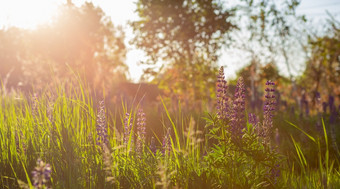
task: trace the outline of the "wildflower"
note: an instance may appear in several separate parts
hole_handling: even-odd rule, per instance
[[[130,114],[128,113],[125,114],[124,123],[124,130],[125,128],[124,137],[124,144],[126,144],[127,145],[129,141],[131,132],[132,132],[132,123],[133,121],[132,116],[130,119]],[[131,136],[131,145],[133,142],[133,136]]]
[[[145,137],[146,131],[145,133],[146,127],[146,121],[145,114],[141,108],[138,112],[137,125],[137,135],[138,139],[136,145],[136,150],[139,154],[140,153],[143,151],[143,147],[145,143]]]
[[[305,108],[305,112],[307,117],[309,114],[309,110],[308,103],[306,95],[306,93],[304,92],[300,100],[300,109],[301,111],[300,116],[303,116],[303,112],[302,114],[303,108]]]
[[[45,163],[40,159],[37,160],[37,165],[33,171],[32,170],[33,181],[33,185],[37,188],[41,188],[46,187],[47,182],[50,180],[51,172],[51,167],[50,165]]]
[[[329,112],[332,113],[335,108],[336,108],[334,104],[334,96],[330,95],[329,96],[328,104],[329,106]]]
[[[271,134],[273,125],[273,120],[272,122],[273,114],[274,109],[275,111],[275,106],[276,102],[274,93],[275,91],[276,90],[272,87],[276,84],[274,82],[268,81],[266,83],[267,87],[265,90],[265,100],[263,109],[264,113],[263,128],[263,134],[264,140],[267,144],[269,142],[269,138]]]
[[[248,122],[254,127],[256,132],[258,136],[263,136],[262,126],[259,121],[258,116],[257,118],[256,114],[253,113],[249,113],[248,116]]]
[[[250,113],[248,115],[248,122],[255,127],[258,123],[259,122],[257,117],[256,114]]]
[[[245,117],[244,113],[245,107],[245,96],[244,92],[245,92],[244,86],[243,79],[241,76],[238,80],[236,87],[234,98],[232,114],[231,119],[231,132],[233,137],[240,137],[240,136],[242,133],[242,129],[244,128],[245,124]]]
[[[170,154],[171,150],[171,141],[170,130],[172,129],[168,128],[168,130],[165,136],[164,135],[162,146],[163,150],[163,154]]]
[[[99,103],[99,107],[97,115],[97,123],[96,127],[97,133],[97,145],[108,144],[107,133],[106,123],[105,110],[104,101],[100,101]]]
[[[229,110],[227,92],[227,87],[228,89],[227,83],[224,78],[224,73],[222,65],[219,71],[219,74],[217,78],[217,112],[218,118],[223,120],[224,119],[228,118],[228,114]]]
[[[331,124],[335,124],[336,122],[336,118],[338,115],[338,114],[335,107],[331,109],[333,110],[330,112],[329,124],[330,123]]]

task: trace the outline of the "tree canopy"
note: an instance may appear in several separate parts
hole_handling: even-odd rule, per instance
[[[140,19],[131,23],[135,33],[135,37],[132,42],[139,48],[145,51],[149,59],[143,63],[150,64],[155,64],[160,61],[164,66],[162,72],[172,73],[173,74],[165,76],[155,72],[152,73],[165,80],[162,81],[170,81],[168,87],[177,89],[178,94],[182,92],[188,92],[186,88],[192,88],[191,97],[195,98],[197,92],[201,96],[205,96],[200,91],[199,87],[203,85],[207,87],[215,85],[209,82],[214,76],[216,70],[216,62],[219,56],[219,51],[222,46],[228,42],[228,35],[230,31],[236,27],[230,20],[233,15],[233,10],[226,9],[220,1],[206,0],[195,1],[189,0],[140,0],[137,4],[137,12]],[[206,85],[200,81],[208,81]]]
[[[114,79],[119,80],[124,80],[127,69],[125,64],[126,50],[124,42],[124,32],[119,27],[115,27],[110,20],[100,8],[96,7],[91,3],[86,3],[79,7],[69,3],[62,5],[59,9],[59,14],[47,25],[43,25],[34,30],[27,30],[11,28],[1,30],[0,35],[0,48],[4,47],[6,50],[1,50],[0,61],[1,66],[7,69],[1,69],[2,80],[12,69],[16,71],[15,77],[9,76],[11,86],[15,86],[20,82],[27,85],[36,84],[46,84],[51,78],[51,74],[55,74],[59,79],[69,79],[72,75],[72,71],[77,73],[93,86],[109,87]]]

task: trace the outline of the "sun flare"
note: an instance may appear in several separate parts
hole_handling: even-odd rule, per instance
[[[0,1],[0,21],[1,25],[12,26],[28,29],[33,29],[40,25],[42,25],[49,22],[56,13],[58,8],[58,4],[61,1],[55,0],[29,0],[31,1],[23,0],[13,0],[9,1]]]

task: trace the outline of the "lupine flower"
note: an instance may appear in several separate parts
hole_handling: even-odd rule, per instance
[[[256,115],[257,114],[251,113],[249,113],[248,116],[248,122],[254,127],[256,132],[258,136],[262,136],[262,128],[258,118]]]
[[[103,144],[108,144],[107,134],[106,121],[105,110],[104,101],[100,101],[99,103],[99,107],[97,115],[97,122],[96,126],[97,134],[97,145],[101,146]]]
[[[171,129],[169,127],[168,130],[166,134],[163,139],[162,147],[163,149],[163,154],[170,154],[171,150],[171,140],[170,136],[171,138],[170,133]]]
[[[275,106],[276,102],[274,93],[275,91],[274,87],[275,83],[270,81],[267,81],[266,83],[267,87],[265,90],[265,100],[263,109],[264,113],[263,127],[264,141],[267,143],[269,143],[269,139],[272,131],[273,123],[272,116],[273,118],[273,111],[275,110]]]
[[[50,165],[45,163],[40,159],[37,160],[37,165],[33,171],[32,170],[33,184],[36,188],[41,188],[46,187],[47,182],[50,180],[51,172],[51,167]]]
[[[329,95],[328,106],[329,104],[329,110],[331,114],[334,108],[335,108],[334,103],[334,97],[335,96]]]
[[[124,130],[125,128],[124,137],[124,144],[126,144],[127,145],[129,141],[130,135],[132,131],[132,123],[133,121],[132,116],[130,119],[130,114],[128,113],[125,114],[124,123]],[[133,136],[131,136],[131,144],[133,144]]]
[[[300,101],[300,109],[301,113],[300,116],[303,116],[303,108],[305,108],[306,116],[308,116],[309,110],[308,105],[308,101],[306,99],[306,94],[304,93],[301,98]]]
[[[143,151],[143,147],[145,143],[145,137],[146,131],[145,133],[146,127],[146,121],[145,114],[141,108],[138,112],[137,125],[137,138],[138,138],[136,142],[136,150],[139,154],[140,153]]]
[[[248,116],[248,122],[255,127],[259,122],[258,118],[257,118],[256,114],[252,113],[249,113]]]
[[[315,96],[314,101],[316,109],[318,114],[321,113],[322,109],[321,98],[321,96],[319,92],[315,92]]]
[[[245,117],[244,113],[245,107],[245,90],[244,86],[243,79],[241,76],[238,80],[236,87],[233,104],[233,106],[231,118],[231,132],[233,137],[240,137],[242,133],[242,130],[245,126]]]
[[[229,110],[227,92],[227,87],[228,89],[227,83],[224,78],[224,73],[222,65],[219,71],[219,74],[217,78],[217,115],[219,119],[226,119],[228,118]]]
[[[335,107],[333,108],[332,109],[332,110],[330,114],[329,122],[331,125],[336,123],[336,118],[338,115],[338,114]]]

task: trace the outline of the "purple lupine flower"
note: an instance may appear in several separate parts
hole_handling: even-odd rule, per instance
[[[37,165],[32,172],[33,181],[33,185],[37,188],[42,188],[46,187],[47,182],[50,180],[51,172],[52,172],[51,167],[50,165],[45,163],[39,158],[37,161]]]
[[[124,137],[124,144],[126,144],[127,145],[129,141],[132,130],[132,128],[133,118],[129,116],[131,115],[128,113],[125,114],[124,123],[124,130],[125,128]],[[131,144],[133,144],[133,136],[131,136]]]
[[[107,133],[106,123],[105,108],[104,101],[100,101],[99,104],[99,106],[97,116],[96,131],[97,129],[97,145],[102,146],[100,145],[106,144],[106,145],[108,144]]]
[[[146,124],[146,119],[145,114],[142,109],[139,109],[138,113],[137,124],[137,137],[136,146],[136,150],[138,153],[142,153],[144,144],[145,144]]]
[[[306,103],[306,97],[305,90],[300,100],[300,117],[304,116],[303,115],[303,109]]]
[[[259,125],[259,120],[257,116],[255,116],[257,115],[253,113],[249,113],[248,116],[248,122],[254,127],[256,132],[259,135],[257,136],[262,136],[262,128],[260,124]]]
[[[233,104],[232,110],[231,121],[231,126],[230,130],[233,137],[240,137],[242,133],[242,130],[245,126],[245,116],[244,112],[245,108],[245,91],[243,79],[241,76],[238,80],[236,87]]]
[[[335,107],[332,109],[332,112],[330,114],[329,122],[331,125],[336,123],[336,118],[338,115],[336,114],[338,114]]]
[[[228,118],[229,110],[228,100],[227,93],[227,87],[228,89],[227,83],[225,79],[224,74],[223,68],[222,65],[219,71],[219,74],[217,78],[217,95],[216,93],[217,99],[217,114],[218,118],[223,120]]]
[[[334,104],[334,96],[330,95],[329,96],[328,104],[329,106],[329,112],[332,113],[334,109],[335,108],[336,108]]]
[[[248,122],[252,125],[253,125],[254,128],[259,122],[258,118],[257,118],[256,114],[252,113],[249,113],[248,116]]]
[[[275,83],[270,81],[268,81],[266,82],[267,88],[264,90],[266,91],[265,96],[265,100],[263,109],[264,113],[263,112],[264,116],[263,125],[264,142],[269,143],[270,136],[272,131],[273,123],[273,119],[272,121],[273,115],[273,111],[275,110],[275,106],[276,102],[274,93],[275,91],[274,87]]]
[[[162,147],[163,151],[162,151],[164,155],[166,154],[170,154],[171,150],[171,140],[170,136],[171,138],[170,133],[171,129],[169,128],[168,128],[167,132],[163,139]]]

